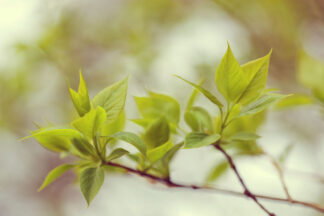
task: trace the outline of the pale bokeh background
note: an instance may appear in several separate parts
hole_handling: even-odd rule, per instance
[[[48,171],[62,162],[58,156],[44,149],[33,140],[18,142],[20,138],[34,128],[33,121],[43,123],[47,120],[56,124],[66,124],[71,118],[73,108],[68,96],[66,78],[74,85],[78,82],[78,69],[82,68],[92,96],[100,89],[120,79],[127,74],[131,75],[126,111],[128,118],[136,118],[137,112],[132,96],[145,94],[145,89],[171,94],[184,105],[191,88],[171,75],[177,74],[196,81],[207,76],[207,85],[214,90],[212,77],[217,65],[225,51],[227,40],[241,63],[264,55],[273,47],[273,53],[268,86],[281,88],[284,93],[309,92],[299,84],[296,78],[296,53],[301,47],[324,61],[323,43],[324,33],[323,3],[319,1],[260,1],[250,0],[242,2],[238,1],[165,0],[81,1],[0,0],[0,145],[0,216],[38,216],[111,215],[115,216],[138,215],[145,216],[238,215],[265,215],[251,200],[224,195],[198,191],[171,189],[158,185],[152,185],[143,179],[133,176],[107,174],[104,186],[88,209],[71,172],[39,194],[37,189]],[[323,137],[324,121],[317,106],[305,106],[286,111],[271,111],[259,132],[262,137],[258,143],[275,158],[292,142],[295,146],[284,165],[291,170],[323,175],[324,155]],[[182,150],[172,164],[172,177],[175,181],[199,184],[203,182],[207,173],[223,156],[207,147],[196,150]],[[253,192],[277,196],[284,196],[276,171],[270,162],[263,157],[236,159],[240,172]],[[294,198],[324,204],[323,183],[308,175],[286,171],[285,176],[289,189]],[[265,205],[279,215],[314,216],[321,215],[310,209],[272,202],[264,201]],[[215,186],[237,190],[241,188],[233,173],[229,171],[216,182]],[[214,113],[216,109],[203,98],[198,102]],[[138,130],[134,125],[128,123],[126,128]]]

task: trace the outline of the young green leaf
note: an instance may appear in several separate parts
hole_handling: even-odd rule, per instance
[[[166,118],[163,117],[158,119],[154,122],[151,125],[146,131],[143,137],[144,140],[148,149],[152,149],[159,146],[163,144],[169,140],[170,132],[169,125],[166,119]]]
[[[248,79],[249,83],[248,84],[245,88],[238,101],[241,105],[247,104],[259,97],[262,93],[265,88],[267,80],[268,70],[271,53],[273,51],[270,51],[267,55],[263,57],[249,62],[243,65],[242,66],[245,76],[249,78]]]
[[[155,148],[148,151],[147,156],[149,160],[153,163],[160,159],[171,149],[173,145],[171,141],[170,140],[165,143]]]
[[[275,94],[266,94],[262,96],[258,99],[259,100],[254,101],[246,106],[242,108],[240,115],[241,116],[252,115],[262,111],[271,105],[277,102],[281,99],[285,97],[285,95]]]
[[[108,136],[112,134],[117,133],[117,132],[122,131],[125,125],[126,119],[125,114],[126,113],[122,112],[121,113],[115,120],[111,120],[111,121],[105,123],[101,130],[101,135],[104,136]]]
[[[209,135],[204,133],[198,132],[192,132],[186,135],[184,143],[184,148],[188,149],[191,148],[196,148],[201,147],[212,144],[219,140],[222,137],[218,134]]]
[[[195,88],[200,92],[212,102],[218,106],[220,108],[224,107],[223,106],[221,102],[211,93],[202,87],[187,80],[177,75],[174,75],[177,77],[181,79],[191,85]]]
[[[76,130],[72,129],[67,129],[61,128],[52,127],[48,128],[42,128],[34,132],[30,132],[33,135],[25,137],[20,140],[22,140],[33,137],[44,147],[52,151],[57,152],[61,152],[68,151],[70,148],[71,144],[71,140],[74,138],[80,138],[81,134]]]
[[[152,92],[149,92],[149,97],[135,97],[135,100],[140,113],[144,117],[142,118],[154,119],[158,118],[163,117],[167,118],[167,120],[177,125],[180,119],[180,106],[178,102],[173,98],[169,96]]]
[[[112,135],[110,136],[113,138],[121,140],[131,144],[135,147],[144,155],[146,155],[146,147],[144,143],[141,138],[136,135],[136,134],[129,132],[119,132]]]
[[[141,119],[132,119],[131,121],[136,124],[144,128],[145,129],[149,128],[156,120],[156,118],[143,118]],[[175,133],[177,133],[177,125],[171,122],[167,122],[169,123],[169,126],[170,132]]]
[[[128,77],[126,77],[126,78],[112,85],[107,87],[103,90],[100,92],[93,98],[92,103],[94,107],[100,106],[103,107],[106,112],[108,121],[116,119],[120,114],[123,110],[124,107],[127,94],[128,81]]]
[[[46,177],[43,183],[38,190],[39,191],[43,190],[46,187],[58,178],[67,171],[74,167],[74,165],[68,164],[64,164],[57,167],[50,171],[48,175]]]
[[[195,87],[194,90],[193,90],[191,95],[187,103],[186,110],[187,111],[188,111],[192,108],[194,104],[197,99],[199,92]],[[201,80],[198,84],[198,86],[201,86],[203,84],[204,80]]]
[[[289,96],[281,100],[275,105],[275,109],[280,109],[278,110],[285,109],[290,108],[290,107],[306,105],[314,104],[314,102],[315,102],[313,98],[307,95],[301,94],[295,94],[290,96]]]
[[[226,100],[231,102],[234,101],[239,98],[242,93],[248,84],[248,77],[244,74],[243,70],[235,58],[233,54],[229,45],[228,46],[227,50],[218,67],[217,68],[215,76],[215,81],[218,88],[221,94],[224,96]]]
[[[86,136],[90,138],[94,137],[98,131],[100,131],[106,120],[106,113],[104,109],[99,106],[95,109],[93,109],[86,114],[82,117],[79,118],[72,122],[72,126],[79,130],[82,133]]]
[[[229,165],[227,161],[224,161],[220,163],[215,166],[211,171],[208,176],[206,180],[206,182],[209,182],[210,183],[215,181],[223,175],[229,167]]]
[[[104,169],[101,167],[97,167],[93,168],[86,168],[81,172],[80,179],[80,187],[83,194],[89,206],[95,196],[96,196],[100,189],[104,181]]]
[[[126,154],[128,154],[130,153],[126,150],[122,148],[118,148],[114,150],[113,150],[106,159],[107,161],[111,161],[121,157]]]
[[[81,116],[82,116],[88,112],[91,108],[90,102],[88,94],[88,90],[85,82],[82,75],[81,70],[80,71],[80,81],[78,89],[78,92],[70,88],[69,89],[70,95],[75,108],[79,114]]]
[[[260,136],[254,133],[250,132],[239,132],[230,137],[230,140],[235,141],[252,141],[257,139],[261,137]]]
[[[85,156],[93,155],[94,156],[96,155],[95,150],[95,149],[87,140],[83,139],[73,139],[72,142],[73,145],[78,152]]]

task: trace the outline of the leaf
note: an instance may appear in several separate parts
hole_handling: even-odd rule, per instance
[[[142,119],[132,119],[131,121],[136,124],[144,128],[145,129],[146,129],[152,125],[157,119],[155,118],[146,118]],[[170,131],[173,133],[177,133],[177,125],[173,124],[175,123],[169,122],[168,121]]]
[[[242,108],[240,115],[241,116],[251,115],[260,112],[281,99],[285,97],[284,95],[276,94],[266,94],[262,96],[257,100],[249,104],[245,107]]]
[[[104,125],[101,130],[101,135],[104,136],[108,136],[112,134],[116,133],[122,130],[123,130],[126,121],[125,114],[126,113],[122,112],[121,113],[117,118],[106,123]]]
[[[201,147],[212,144],[219,140],[222,137],[218,134],[209,135],[204,133],[198,132],[193,132],[186,135],[184,143],[184,148],[188,149],[191,148],[196,148]]]
[[[293,95],[286,97],[281,100],[275,105],[275,109],[280,109],[278,110],[290,108],[295,106],[308,105],[313,104],[314,102],[313,98],[309,97],[311,96],[300,94],[293,94]]]
[[[194,87],[206,97],[212,102],[218,106],[220,108],[224,107],[223,106],[221,102],[211,93],[202,87],[191,82],[177,75],[174,75],[177,77],[181,79]]]
[[[86,136],[90,138],[94,137],[98,131],[100,131],[106,120],[106,113],[104,109],[99,106],[95,109],[93,109],[86,114],[82,117],[79,118],[72,122],[72,126],[79,130],[82,133]]]
[[[154,119],[162,117],[164,117],[169,121],[177,125],[180,119],[180,106],[178,102],[173,98],[169,96],[152,92],[149,92],[149,97],[135,97],[135,100],[140,113],[144,117],[142,118]]]
[[[172,147],[173,146],[171,141],[170,140],[165,143],[155,148],[148,151],[147,156],[149,160],[153,163],[162,158]]]
[[[46,177],[43,183],[38,190],[39,191],[43,190],[46,187],[58,178],[63,174],[69,170],[74,167],[74,165],[68,164],[64,164],[55,168],[49,172],[49,173]]]
[[[92,103],[94,107],[100,106],[103,107],[106,112],[108,121],[116,119],[120,114],[123,111],[127,94],[128,81],[128,77],[126,77],[126,78],[112,85],[107,87],[100,92],[93,98]]]
[[[295,147],[294,144],[291,144],[287,145],[279,156],[278,159],[278,161],[282,164],[286,161],[288,157],[291,153],[294,147]]]
[[[114,150],[113,150],[106,159],[107,161],[111,161],[115,159],[119,158],[126,154],[128,154],[130,153],[126,150],[122,148],[118,148]]]
[[[244,74],[243,70],[235,58],[233,54],[229,45],[228,43],[228,47],[227,50],[218,67],[217,68],[215,76],[215,81],[218,88],[220,92],[224,97],[227,101],[236,101],[240,96],[248,84],[248,77]]]
[[[224,174],[229,167],[229,165],[227,161],[224,161],[220,163],[215,166],[211,171],[208,176],[206,180],[208,182],[213,182],[215,181]]]
[[[73,139],[72,142],[73,146],[77,149],[78,152],[85,156],[87,156],[91,155],[95,156],[96,154],[94,147],[86,140],[84,139]]]
[[[187,111],[188,111],[192,108],[194,104],[197,99],[199,92],[196,88],[192,91],[192,93],[187,103],[186,110]],[[198,84],[198,86],[201,86],[203,84],[204,80],[201,80]]]
[[[146,147],[144,143],[141,138],[136,135],[136,134],[129,132],[119,132],[112,135],[110,136],[113,138],[121,140],[131,144],[135,147],[144,155],[146,155]]]
[[[88,94],[88,90],[85,82],[82,75],[81,70],[80,71],[80,81],[78,89],[78,92],[70,88],[69,89],[70,95],[75,108],[79,114],[81,116],[82,116],[88,112],[91,108],[90,102]]]
[[[248,84],[245,88],[238,101],[241,105],[247,104],[259,97],[262,93],[265,88],[267,80],[268,71],[270,58],[272,51],[270,51],[267,55],[263,57],[249,62],[241,66],[244,72],[244,73],[248,78]]]
[[[166,118],[163,117],[158,119],[154,122],[151,125],[146,131],[143,137],[147,147],[147,149],[152,149],[159,146],[163,144],[169,140],[170,131],[168,122],[167,122]]]
[[[191,110],[186,112],[185,115],[185,120],[187,124],[191,127],[193,131],[198,131],[207,132],[211,133],[213,130],[213,126],[212,119],[209,113],[204,108],[200,107],[192,107],[192,109]]]
[[[261,137],[260,136],[254,133],[250,132],[239,132],[230,137],[230,140],[237,141],[252,141],[257,139]]]
[[[68,151],[70,148],[71,144],[71,140],[74,138],[80,138],[81,134],[76,130],[72,129],[59,128],[53,127],[49,127],[51,128],[42,128],[34,132],[31,132],[32,135],[22,138],[21,140],[34,137],[42,146],[52,151],[57,152]]]
[[[174,145],[171,149],[166,152],[162,158],[155,162],[154,166],[164,177],[169,176],[169,164],[176,154],[181,148],[183,145],[183,143],[179,143],[181,144]]]
[[[87,168],[82,171],[80,177],[80,187],[83,194],[89,206],[95,196],[96,196],[100,189],[104,181],[104,169],[101,167],[98,167],[94,168]]]

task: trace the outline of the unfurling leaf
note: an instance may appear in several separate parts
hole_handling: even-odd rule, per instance
[[[143,137],[147,147],[147,149],[152,149],[157,147],[163,144],[169,140],[170,132],[169,125],[166,119],[166,118],[163,117],[158,119],[154,122],[151,125],[146,131]]]
[[[88,112],[91,108],[90,102],[88,94],[88,90],[85,82],[82,75],[81,70],[80,71],[80,81],[78,89],[78,92],[70,88],[69,89],[70,95],[75,108],[79,114],[81,116],[82,116]]]
[[[147,156],[149,160],[153,163],[160,159],[171,149],[173,145],[171,141],[167,141],[167,142],[155,148],[148,151]]]
[[[86,114],[82,117],[79,118],[72,122],[72,126],[79,130],[82,133],[86,136],[90,138],[94,137],[98,131],[100,131],[106,120],[106,113],[104,109],[99,106],[95,109],[93,109]]]
[[[135,97],[135,99],[138,109],[140,113],[144,119],[154,119],[164,117],[170,122],[171,122],[176,125],[177,125],[180,119],[180,106],[178,102],[173,98],[169,96],[152,92],[149,92],[149,97]]]
[[[235,58],[233,54],[229,45],[228,46],[227,50],[218,67],[217,68],[215,76],[215,81],[218,88],[220,92],[228,102],[236,101],[240,96],[248,84],[249,78],[246,74],[244,74],[243,70]]]
[[[110,136],[113,138],[124,141],[131,144],[135,147],[144,155],[146,155],[146,147],[144,143],[140,137],[133,133],[129,132],[119,132],[112,135]]]
[[[181,79],[191,85],[195,88],[200,92],[212,102],[218,106],[220,108],[224,107],[223,106],[221,102],[211,93],[199,85],[193,83],[177,75],[174,75],[177,77]]]
[[[219,140],[222,137],[218,134],[209,135],[204,133],[198,132],[193,132],[186,135],[184,143],[184,148],[188,149],[191,148],[196,148],[212,144]]]
[[[127,94],[128,81],[128,77],[126,77],[126,78],[112,85],[107,87],[103,90],[100,92],[93,98],[92,103],[95,108],[99,106],[103,107],[106,112],[107,116],[107,120],[110,121],[116,119],[120,114],[123,110],[124,107]]]
[[[271,105],[277,102],[281,99],[285,97],[285,95],[275,94],[265,94],[255,101],[242,108],[240,115],[241,116],[243,116],[255,114],[262,111]]]
[[[57,167],[50,171],[40,188],[37,190],[40,191],[42,190],[58,178],[67,171],[74,167],[74,165],[70,164],[64,164]]]
[[[126,150],[122,148],[118,148],[114,150],[113,150],[106,159],[107,161],[111,161],[115,159],[119,158],[126,154],[128,154],[130,153]]]
[[[100,189],[104,181],[104,169],[101,167],[97,167],[93,168],[86,168],[81,172],[80,179],[80,187],[83,194],[89,206],[95,196],[96,196]]]
[[[209,113],[204,108],[200,107],[192,107],[191,110],[186,112],[184,117],[186,122],[191,128],[194,131],[207,132],[211,133],[213,130],[213,126],[212,119]]]
[[[88,156],[91,155],[95,156],[96,155],[95,148],[85,139],[76,139],[76,138],[72,140],[72,143],[76,150],[84,156]]]
[[[313,98],[307,95],[299,94],[293,94],[293,95],[286,97],[281,100],[275,105],[275,109],[280,109],[278,110],[290,108],[295,106],[299,106],[306,105],[314,104],[314,102],[315,102]]]

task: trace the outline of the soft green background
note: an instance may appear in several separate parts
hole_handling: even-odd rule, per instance
[[[222,195],[193,191],[169,190],[156,185],[151,185],[144,180],[132,176],[107,175],[102,189],[88,209],[71,172],[39,194],[37,190],[48,171],[61,163],[60,157],[44,149],[34,141],[18,142],[17,140],[34,129],[33,121],[44,124],[48,121],[60,125],[67,123],[76,115],[69,99],[68,82],[75,88],[78,81],[78,69],[82,68],[91,96],[106,86],[122,78],[127,74],[131,75],[126,108],[127,118],[134,118],[138,116],[133,96],[144,96],[147,89],[170,94],[182,102],[182,109],[192,89],[186,84],[171,75],[175,73],[198,82],[202,77],[206,77],[206,85],[213,89],[213,75],[229,41],[234,52],[240,63],[263,56],[273,48],[271,60],[268,87],[281,88],[283,93],[300,92],[310,94],[309,90],[299,83],[297,76],[299,52],[303,50],[312,56],[324,61],[324,2],[319,0],[304,1],[300,0],[217,0],[213,1],[197,0],[121,0],[80,1],[0,0],[0,197],[0,215],[9,216],[23,215],[27,216],[102,215],[122,216],[127,215],[157,215],[180,216],[203,215],[263,215],[262,211],[252,202],[245,199]],[[273,111],[269,114],[267,123],[261,127],[259,133],[262,137],[258,143],[273,156],[278,156],[288,144],[295,145],[285,164],[288,169],[285,176],[291,193],[296,199],[307,200],[324,204],[323,183],[310,173],[323,174],[324,158],[323,132],[324,124],[319,105],[300,107],[283,111]],[[207,148],[183,150],[171,166],[172,178],[185,183],[201,183],[210,169],[222,156]],[[266,158],[237,159],[239,169],[249,186],[255,192],[284,197],[276,171]],[[321,215],[308,209],[270,202],[264,202],[267,207],[280,215]],[[233,174],[229,171],[214,185],[237,190],[241,189]],[[215,108],[202,97],[199,102],[212,113]],[[127,125],[130,130],[139,130],[129,121]]]

